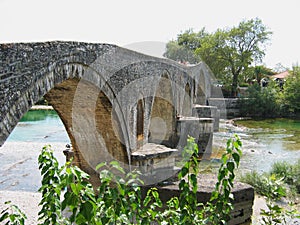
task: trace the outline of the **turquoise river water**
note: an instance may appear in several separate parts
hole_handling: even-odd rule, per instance
[[[286,161],[292,163],[297,162],[300,158],[300,120],[284,119],[267,119],[263,120],[246,120],[236,121],[234,124],[227,121],[222,121],[220,127],[220,132],[215,133],[214,138],[214,144],[217,146],[223,143],[234,133],[238,134],[242,141],[243,145],[242,149],[243,155],[241,162],[241,170],[255,170],[259,172],[267,172],[273,163],[279,161]]]
[[[0,158],[1,162],[0,175],[0,190],[16,190],[37,191],[40,184],[40,177],[37,162],[39,151],[45,144],[51,144],[60,162],[63,163],[65,159],[62,151],[70,141],[63,125],[58,115],[52,110],[35,110],[29,112],[22,118],[5,143],[0,149]],[[278,119],[272,120],[252,120],[236,121],[234,124],[227,120],[222,120],[220,124],[220,131],[215,133],[213,143],[215,156],[220,156],[227,140],[235,133],[241,138],[243,145],[242,149],[243,153],[241,160],[240,172],[253,171],[264,172],[269,170],[274,162],[279,161],[286,161],[293,163],[300,159],[300,120]],[[205,170],[218,167],[218,163],[204,162]]]

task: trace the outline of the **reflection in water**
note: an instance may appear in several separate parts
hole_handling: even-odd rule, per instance
[[[241,138],[243,145],[243,156],[241,162],[241,172],[245,171],[254,170],[260,172],[264,172],[270,170],[272,163],[279,161],[286,161],[294,164],[300,157],[300,121],[287,119],[273,119],[271,120],[250,120],[236,121],[237,126],[235,126],[231,123],[224,121],[220,124],[221,127],[220,132],[214,134],[214,145],[216,146],[225,145],[226,140],[234,133],[237,133]]]

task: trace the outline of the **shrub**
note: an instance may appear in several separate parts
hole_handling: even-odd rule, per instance
[[[292,69],[294,70],[290,72],[292,75],[288,77],[285,83],[283,88],[282,101],[282,107],[283,109],[284,107],[285,113],[295,115],[300,115],[300,91],[299,87],[300,83],[300,68],[299,66]]]
[[[262,88],[259,84],[255,84],[251,86],[247,89],[248,94],[248,98],[241,98],[239,102],[240,113],[244,116],[263,117],[275,117],[279,115],[280,113],[280,106],[278,102],[278,95],[277,88],[273,85],[268,85],[268,87]]]
[[[283,184],[283,179],[279,178],[274,175],[263,174],[259,174],[255,171],[253,171],[245,174],[246,175],[241,176],[240,180],[245,183],[247,183],[254,187],[256,193],[260,194],[267,197],[271,199],[277,200],[281,198],[282,197],[286,196],[286,189]]]
[[[138,172],[131,172],[127,173],[115,162],[107,163],[103,163],[96,168],[103,168],[100,172],[100,178],[101,184],[95,193],[93,187],[88,182],[89,176],[78,168],[68,163],[60,168],[49,145],[44,147],[39,157],[39,166],[42,176],[42,186],[40,190],[42,197],[40,204],[43,207],[39,213],[40,224],[136,224],[150,224],[154,223],[163,224],[225,224],[230,218],[233,197],[231,193],[235,176],[235,170],[239,165],[241,154],[241,143],[237,135],[233,139],[228,140],[227,145],[226,152],[222,157],[222,163],[219,169],[217,184],[210,200],[206,205],[197,202],[196,194],[198,189],[197,179],[197,175],[199,168],[197,154],[198,156],[198,149],[193,138],[188,138],[188,143],[183,152],[186,160],[178,176],[179,180],[179,188],[181,192],[180,197],[174,197],[166,203],[162,202],[156,189],[152,188],[148,191],[146,197],[142,199],[141,190],[142,181],[139,178]],[[5,212],[0,215],[0,218],[4,220],[10,215]],[[23,220],[19,223],[6,223],[9,224],[24,224]],[[68,217],[62,212],[69,211]],[[117,171],[117,175],[111,171]]]
[[[290,185],[292,189],[295,189],[299,194],[300,192],[300,160],[298,160],[298,162],[294,164],[292,164],[285,162],[277,162],[273,164],[271,169],[270,174],[273,174],[279,177],[282,177],[284,182],[289,185]]]
[[[15,225],[24,225],[27,218],[25,214],[16,206],[10,203],[12,202],[9,201],[4,203],[9,206],[0,213],[0,223],[2,224],[1,222],[7,222],[4,224]]]

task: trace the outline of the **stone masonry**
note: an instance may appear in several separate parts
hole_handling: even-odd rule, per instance
[[[40,98],[45,97],[57,112],[63,123],[72,143],[72,151],[68,157],[74,157],[74,163],[91,175],[91,180],[95,185],[98,181],[96,167],[99,163],[117,160],[127,169],[140,169],[145,177],[150,176],[150,183],[156,183],[173,175],[175,164],[174,158],[179,154],[185,144],[187,136],[193,136],[198,144],[201,155],[208,158],[211,151],[213,132],[218,129],[218,121],[219,113],[216,107],[207,106],[211,95],[211,77],[208,68],[202,63],[195,66],[184,66],[171,60],[152,57],[113,45],[55,41],[42,43],[22,43],[0,44],[0,146],[2,145],[22,117]]]
[[[37,101],[44,96],[58,113],[63,122],[71,140],[74,151],[75,162],[87,171],[92,171],[99,162],[104,161],[118,160],[125,165],[131,165],[132,158],[131,154],[149,142],[160,144],[175,149],[180,143],[180,133],[178,133],[178,118],[182,116],[192,116],[192,108],[194,104],[203,104],[210,96],[210,79],[208,71],[204,64],[200,64],[194,67],[187,67],[170,60],[152,57],[112,45],[71,42],[48,42],[44,43],[24,43],[4,44],[0,45],[0,130],[0,145],[2,145],[19,120],[31,107]],[[210,127],[207,132],[212,132]],[[142,130],[137,128],[142,126]]]

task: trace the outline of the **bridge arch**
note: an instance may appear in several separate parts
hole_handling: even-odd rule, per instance
[[[151,57],[112,45],[69,42],[45,42],[47,43],[7,44],[0,45],[0,60],[6,64],[0,64],[0,125],[1,132],[0,137],[0,147],[23,115],[28,109],[44,95],[48,99],[61,117],[74,146],[78,161],[89,170],[89,166],[94,167],[100,156],[105,160],[113,158],[130,165],[130,154],[138,147],[136,143],[136,124],[132,115],[132,109],[143,112],[144,122],[144,141],[148,141],[149,128],[151,116],[156,109],[158,90],[166,93],[161,93],[169,103],[171,115],[168,138],[171,138],[171,132],[175,132],[174,121],[178,115],[182,113],[182,109],[186,91],[194,104],[197,100],[198,90],[201,88],[205,97],[209,96],[209,80],[204,73],[198,71],[204,66],[187,67],[170,60]],[[106,122],[110,124],[111,131],[104,135],[97,136],[103,129],[101,123],[109,114],[111,115]],[[101,155],[92,147],[101,146],[105,149],[107,145],[111,145],[118,149],[117,153],[112,150],[112,146],[108,148],[108,154]],[[141,98],[143,109],[136,107]],[[87,135],[92,136],[95,141],[88,142]],[[162,80],[167,83],[167,88],[164,89]],[[89,132],[85,132],[90,126],[94,127]],[[84,122],[76,123],[77,119]],[[117,142],[109,141],[116,138]],[[85,143],[82,139],[87,139]],[[87,151],[86,146],[90,146]],[[93,156],[98,154],[98,158]]]

